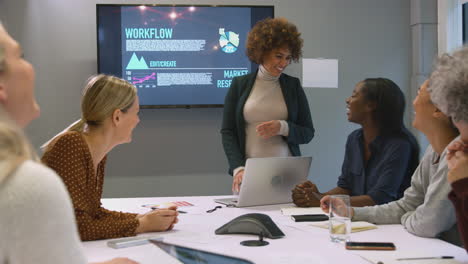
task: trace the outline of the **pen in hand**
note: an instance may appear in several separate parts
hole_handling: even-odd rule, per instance
[[[151,207],[152,210],[163,209],[168,209],[166,208],[161,208],[155,207]],[[188,212],[180,210],[179,210],[175,210],[179,213],[180,213],[184,214]]]
[[[435,257],[419,257],[405,258],[401,258],[395,259],[399,261],[408,260],[417,260],[434,259],[452,259],[455,257],[451,256],[437,256]]]

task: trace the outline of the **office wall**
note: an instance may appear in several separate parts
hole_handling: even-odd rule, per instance
[[[411,6],[410,25],[412,37],[412,57],[411,78],[411,87],[407,92],[412,98],[416,97],[419,88],[426,79],[428,79],[432,69],[432,63],[437,55],[438,45],[437,34],[438,36],[437,0],[411,0]],[[413,129],[422,149],[426,149],[429,143],[424,134],[416,131],[416,129]],[[421,151],[421,156],[423,155],[424,151]]]
[[[297,24],[305,39],[304,56],[308,58],[321,57],[339,59],[339,89],[306,89],[317,134],[311,143],[302,147],[303,155],[312,155],[314,159],[309,177],[324,191],[335,186],[341,167],[346,137],[357,126],[347,122],[345,111],[345,98],[350,95],[355,83],[367,77],[383,76],[393,79],[406,92],[410,84],[411,40],[410,27],[410,2],[405,0],[233,0],[228,2],[220,0],[178,1],[141,1],[137,3],[180,4],[236,4],[275,5],[275,16],[284,16]],[[158,110],[142,110],[140,126],[135,130],[132,143],[116,147],[109,156],[104,191],[106,197],[203,195],[230,194],[231,177],[226,174],[227,163],[223,152],[219,133],[223,109],[163,109]],[[0,1],[0,16],[12,35],[22,44],[26,57],[37,67],[36,94],[42,109],[42,116],[31,124],[27,132],[36,148],[79,117],[79,100],[84,82],[89,75],[96,73],[96,56],[95,1],[89,0],[16,0],[12,1]],[[287,70],[289,74],[301,77],[302,67],[300,63],[291,65]],[[128,1],[114,0],[97,3],[129,3]]]

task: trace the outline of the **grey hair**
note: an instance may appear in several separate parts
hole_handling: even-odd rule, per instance
[[[433,71],[429,79],[428,91],[432,101],[443,113],[452,118],[454,122],[458,122],[462,121],[468,123],[468,45],[457,50],[451,55],[446,53],[442,55],[436,60]]]

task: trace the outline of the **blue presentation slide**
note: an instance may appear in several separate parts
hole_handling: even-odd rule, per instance
[[[122,6],[120,15],[121,57],[122,77],[137,86],[141,105],[184,105],[223,104],[225,94],[231,83],[233,77],[244,75],[251,72],[252,63],[247,58],[245,50],[246,36],[251,27],[251,9],[244,7],[180,7],[160,6],[156,7],[146,6]]]

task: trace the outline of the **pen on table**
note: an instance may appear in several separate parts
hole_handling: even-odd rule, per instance
[[[385,264],[381,261],[379,261],[375,263],[374,261],[372,261],[361,255],[357,255],[359,256],[366,261],[373,264],[376,263],[374,264]]]
[[[401,258],[395,259],[399,261],[406,260],[416,260],[433,259],[452,259],[455,257],[451,256],[437,256],[435,257],[422,257],[406,258]]]

